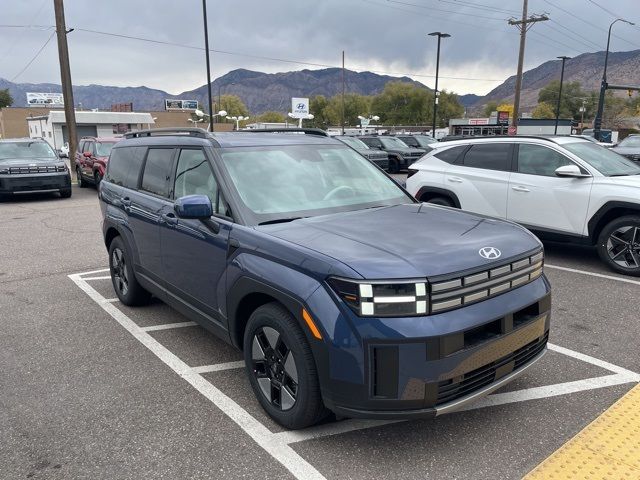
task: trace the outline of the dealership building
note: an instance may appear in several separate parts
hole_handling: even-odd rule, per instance
[[[449,124],[449,135],[477,136],[485,136],[508,135],[508,118],[498,121],[498,117],[493,116],[486,118],[472,118],[450,119]],[[545,135],[554,134],[555,130],[555,119],[546,119],[520,118],[518,124],[517,134],[522,135]],[[558,119],[557,135],[569,135],[573,133],[577,125],[572,119]]]

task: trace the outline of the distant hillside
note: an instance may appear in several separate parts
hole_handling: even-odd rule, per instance
[[[584,90],[599,90],[604,63],[605,51],[592,53],[585,53],[566,61],[564,82],[580,82]],[[538,94],[540,90],[553,80],[559,80],[561,71],[561,60],[551,60],[523,73],[523,89],[521,95],[521,106],[523,110],[531,109],[537,105]],[[609,82],[628,85],[640,85],[640,50],[624,52],[610,52],[608,63],[607,78]],[[498,101],[502,100],[513,101],[515,88],[515,74],[483,97],[479,98],[473,105],[478,108],[492,100]]]
[[[307,70],[270,74],[242,69],[232,71],[212,82],[212,93],[216,98],[220,87],[221,93],[238,95],[244,102],[252,114],[259,114],[271,110],[285,112],[290,109],[291,97],[310,97],[316,95],[334,96],[342,91],[342,70],[335,68],[318,70]],[[195,89],[174,95],[161,90],[144,87],[119,87],[95,85],[81,86],[74,86],[74,100],[77,106],[80,102],[85,109],[96,108],[107,109],[114,103],[132,103],[137,111],[164,109],[164,99],[169,98],[195,99],[206,105],[207,88],[206,84]],[[360,73],[348,70],[345,76],[346,92],[370,95],[380,93],[388,81],[401,81],[423,86],[407,77],[394,77],[367,72]],[[8,88],[14,99],[14,106],[26,106],[26,92],[50,92],[57,93],[62,90],[59,84],[16,84],[0,78],[0,89]]]

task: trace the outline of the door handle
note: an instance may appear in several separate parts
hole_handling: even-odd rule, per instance
[[[459,177],[455,176],[451,177],[448,177],[448,181],[456,183],[462,183],[463,181],[463,179]]]
[[[161,213],[160,219],[160,223],[165,223],[169,226],[171,226],[176,225],[178,220],[175,214],[170,212],[162,214]]]
[[[131,199],[128,197],[123,197],[120,201],[125,211],[128,212],[130,211],[131,203]]]
[[[531,191],[527,188],[523,186],[514,186],[511,188],[515,191],[522,192],[529,192]]]

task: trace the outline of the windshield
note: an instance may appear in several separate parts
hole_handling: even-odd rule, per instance
[[[620,155],[602,146],[589,142],[576,142],[574,143],[568,143],[563,145],[566,149],[576,155],[581,159],[595,168],[601,173],[606,176],[613,176],[636,175],[640,174],[640,168],[635,163]]]
[[[0,160],[15,159],[28,159],[32,161],[42,160],[49,161],[58,157],[48,143],[42,141],[26,142],[0,142]]]
[[[620,147],[640,147],[640,136],[630,136],[621,141],[618,145]]]
[[[221,149],[222,159],[240,199],[255,217],[255,224],[295,218],[321,215],[359,209],[412,202],[396,183],[358,153],[345,146],[325,145],[287,145],[289,146],[244,147]]]
[[[385,148],[393,149],[404,148],[409,148],[407,144],[400,140],[394,137],[388,137],[384,138],[380,137],[380,141],[381,141]]]
[[[437,143],[437,140],[436,140],[431,137],[423,136],[424,135],[420,135],[414,137],[420,146],[428,146],[433,143]]]
[[[96,144],[96,155],[99,156],[109,156],[110,152],[112,148],[115,144],[115,142],[99,142],[97,143]]]
[[[365,143],[358,139],[353,137],[339,137],[339,140],[346,144],[355,149],[369,149],[369,148]]]

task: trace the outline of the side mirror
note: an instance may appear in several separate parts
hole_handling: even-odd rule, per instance
[[[187,195],[189,196],[184,196],[177,199],[174,204],[174,208],[175,212],[179,218],[188,219],[197,219],[204,220],[209,219],[213,214],[213,209],[209,197],[202,195]]]
[[[569,165],[565,165],[558,168],[555,171],[556,176],[560,177],[581,178],[590,177],[590,175],[582,173],[581,169],[576,165],[573,164]]]
[[[84,152],[83,155],[85,157],[90,158],[92,156],[91,152]]]

